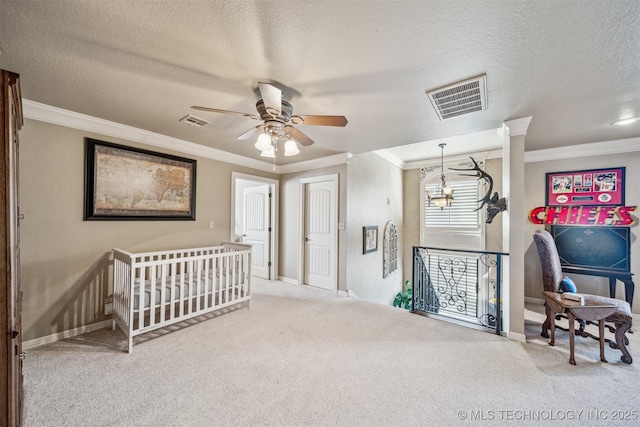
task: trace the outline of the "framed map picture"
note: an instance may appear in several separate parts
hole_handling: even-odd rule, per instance
[[[85,187],[84,220],[195,220],[196,160],[188,159],[85,138]]]
[[[625,201],[624,187],[625,183],[625,167],[617,168],[547,173],[546,205],[624,205]]]

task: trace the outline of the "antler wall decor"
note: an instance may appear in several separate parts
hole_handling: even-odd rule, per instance
[[[473,163],[474,167],[470,169],[463,169],[449,168],[450,170],[463,171],[476,171],[472,174],[458,174],[464,176],[474,176],[479,178],[477,179],[485,179],[488,184],[488,190],[484,197],[477,201],[482,202],[476,210],[479,210],[486,205],[486,223],[491,223],[495,216],[501,212],[507,209],[506,199],[504,197],[500,198],[498,192],[494,192],[492,196],[490,197],[493,187],[493,180],[491,176],[482,170],[476,161],[471,156],[470,158]]]

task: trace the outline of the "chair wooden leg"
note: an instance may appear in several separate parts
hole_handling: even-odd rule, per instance
[[[599,336],[600,356],[600,360],[605,363],[607,363],[607,361],[605,357],[604,348],[604,320],[600,320],[598,321],[599,331]]]
[[[627,364],[631,364],[633,360],[629,352],[626,347],[627,339],[625,335],[627,331],[631,328],[631,324],[630,320],[619,318],[615,318],[615,337],[616,343],[615,347],[610,343],[611,348],[618,348],[623,354],[621,357],[621,361]]]
[[[574,354],[575,329],[575,318],[573,313],[570,309],[569,312],[569,322],[570,344],[570,356],[569,360],[570,364],[575,365],[576,365]]]
[[[549,334],[548,332],[550,328],[550,319],[553,318],[554,313],[552,313],[552,311],[548,304],[545,303],[545,308],[546,318],[543,323],[542,326],[541,336],[545,338],[549,338]]]

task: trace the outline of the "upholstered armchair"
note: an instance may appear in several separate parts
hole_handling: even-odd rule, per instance
[[[564,276],[555,242],[550,233],[545,230],[536,230],[533,237],[536,245],[540,260],[542,272],[543,287],[545,291],[561,292],[560,286]],[[590,294],[588,298],[600,300],[604,303],[617,306],[617,311],[612,315],[604,320],[614,324],[614,328],[609,327],[610,330],[615,333],[615,342],[608,340],[610,347],[620,349],[623,354],[621,360],[625,363],[631,363],[632,359],[626,347],[628,340],[625,335],[631,326],[632,316],[630,305],[626,301],[600,296]],[[543,323],[541,335],[547,339],[549,336],[550,323],[548,319]],[[583,336],[587,336],[595,339],[599,338],[584,332],[584,322],[581,320],[580,333]]]

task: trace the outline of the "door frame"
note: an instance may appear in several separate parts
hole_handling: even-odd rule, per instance
[[[299,256],[298,281],[299,285],[304,285],[305,269],[305,249],[304,240],[306,212],[306,188],[307,184],[330,181],[333,182],[334,192],[333,214],[336,221],[333,225],[335,228],[333,263],[331,274],[333,278],[333,291],[337,292],[338,288],[338,264],[339,260],[338,253],[338,240],[339,196],[339,174],[326,175],[299,179],[299,210],[300,214],[299,221],[299,239],[298,237],[299,248],[298,252]]]
[[[279,180],[232,171],[231,194],[231,215],[230,240],[235,242],[236,214],[236,204],[237,192],[236,183],[238,180],[251,181],[263,184],[268,184],[273,195],[271,203],[271,210],[270,214],[272,231],[270,234],[270,243],[272,258],[272,263],[269,272],[270,280],[277,280],[278,276],[278,264],[279,208]]]

